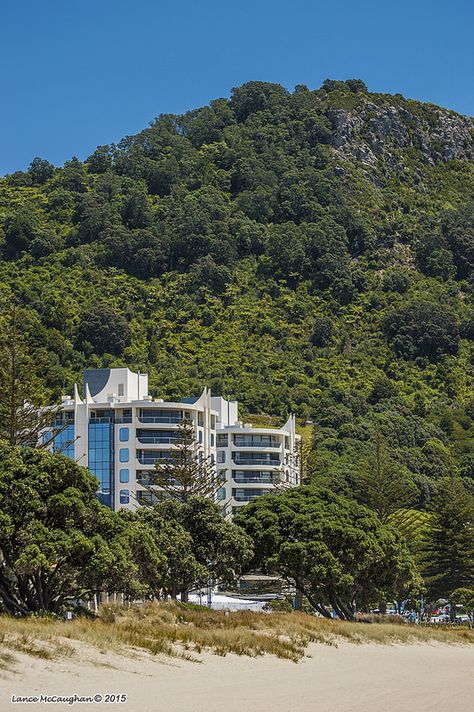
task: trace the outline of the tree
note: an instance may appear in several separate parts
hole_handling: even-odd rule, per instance
[[[330,344],[334,331],[334,326],[331,318],[323,315],[316,318],[314,322],[313,331],[310,340],[313,345],[319,347],[324,347]]]
[[[474,201],[471,201],[456,211],[450,210],[445,212],[442,222],[441,231],[452,251],[459,279],[471,276],[474,270]]]
[[[28,250],[30,245],[41,233],[38,219],[36,214],[28,207],[24,206],[18,208],[6,218],[4,227],[5,235],[5,251],[7,257],[17,259],[21,252]]]
[[[224,519],[220,507],[208,498],[194,495],[185,500],[167,499],[154,506],[151,514],[147,513],[147,507],[143,516],[149,521],[159,522],[160,516],[169,528],[173,529],[180,538],[174,540],[182,549],[183,559],[174,550],[173,555],[175,570],[174,581],[180,581],[181,600],[187,600],[189,590],[204,587],[210,578],[215,583],[232,585],[251,560],[253,552],[252,540],[239,526]],[[166,536],[166,529],[159,531],[159,524],[154,528],[159,532],[161,537]]]
[[[431,516],[430,523],[430,530],[424,541],[421,563],[421,570],[428,588],[428,593],[433,601],[441,597],[448,598],[454,589],[463,588],[474,588],[474,497],[466,491],[461,478],[453,476],[440,480],[437,496],[433,500],[430,507]]]
[[[451,594],[450,598],[452,606],[462,606],[463,610],[467,613],[472,621],[474,612],[474,588],[459,588],[454,590]]]
[[[250,116],[256,112],[274,108],[280,105],[288,96],[288,90],[278,84],[256,81],[252,81],[246,83],[239,87],[232,89],[231,106],[238,121],[243,122]]]
[[[10,445],[49,445],[54,437],[53,432],[41,444],[40,437],[44,431],[50,431],[57,414],[57,408],[44,409],[45,397],[42,381],[36,376],[36,370],[42,366],[31,357],[27,337],[25,331],[30,320],[28,312],[24,309],[15,305],[6,309],[1,316],[0,323],[0,441],[5,441]]]
[[[98,482],[88,471],[62,455],[56,455],[33,448],[23,448],[0,445],[0,602],[6,611],[13,615],[24,615],[45,611],[58,613],[79,600],[86,600],[103,590],[124,592],[129,595],[141,595],[146,592],[148,581],[142,580],[138,561],[144,560],[158,572],[164,559],[145,530],[131,532],[118,515],[100,504],[96,496]]]
[[[328,489],[304,486],[277,494],[269,494],[257,499],[241,509],[234,521],[248,533],[254,541],[255,555],[252,565],[278,573],[306,597],[313,608],[323,616],[331,617],[326,607],[330,604],[340,618],[354,620],[356,606],[365,606],[385,596],[398,595],[405,597],[419,586],[419,580],[413,560],[400,536],[392,527],[382,524],[375,513],[347,498],[333,493]]]
[[[103,303],[98,304],[83,312],[79,328],[78,337],[78,342],[83,349],[88,347],[94,352],[100,355],[106,353],[117,355],[121,354],[131,341],[131,330],[125,318],[108,305]]]
[[[165,564],[154,586],[150,585],[150,591],[156,597],[163,596],[166,600],[168,596],[175,600],[180,593],[182,600],[186,600],[188,591],[203,585],[207,581],[209,574],[207,563],[203,564],[197,561],[194,550],[194,543],[191,535],[179,521],[171,516],[166,516],[166,512],[162,513],[157,507],[142,507],[133,513],[125,511],[123,516],[129,521],[135,520],[143,524],[151,534],[159,551],[165,558]]]
[[[356,495],[359,501],[375,511],[382,522],[386,522],[389,516],[398,509],[407,507],[417,497],[418,491],[416,485],[410,480],[408,470],[390,458],[381,433],[378,430],[375,434],[372,452],[360,461],[355,480]]]
[[[389,338],[396,353],[407,359],[413,359],[417,357],[427,357],[430,361],[435,361],[445,354],[456,354],[458,350],[459,338],[459,331],[455,316],[451,310],[445,306],[421,300],[414,300],[387,315],[384,320],[383,327],[385,333]]]
[[[35,157],[32,161],[28,169],[28,172],[34,184],[42,184],[49,180],[54,175],[55,169],[54,165],[48,161],[39,157]]]
[[[158,461],[155,465],[155,471],[148,473],[148,478],[151,484],[144,487],[156,498],[170,498],[184,502],[195,496],[206,497],[212,500],[216,498],[217,491],[222,485],[222,480],[211,457],[204,457],[195,436],[194,426],[191,421],[183,420],[177,426],[176,449],[170,451],[170,459],[162,462]]]
[[[105,173],[111,169],[112,165],[112,153],[111,148],[107,145],[97,146],[95,151],[86,160],[86,164],[90,173],[99,174]]]

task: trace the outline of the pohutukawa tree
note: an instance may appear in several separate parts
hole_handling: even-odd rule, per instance
[[[267,572],[279,574],[305,596],[316,612],[330,618],[329,605],[341,619],[354,620],[357,607],[365,607],[385,597],[398,596],[405,598],[417,591],[421,583],[412,557],[396,530],[381,523],[376,513],[348,498],[335,494],[327,489],[304,486],[275,494],[269,494],[255,500],[240,510],[234,521],[253,538],[255,555],[253,565]]]
[[[158,549],[150,532],[138,522],[130,524],[99,502],[96,496],[98,482],[87,470],[66,457],[31,448],[0,445],[0,609],[14,615],[26,615],[45,611],[57,613],[81,600],[85,601],[101,591],[122,592],[130,596],[141,596],[157,586],[156,580],[164,569],[165,558]]]
[[[161,577],[160,590],[154,591],[154,595],[168,595],[175,599],[179,593],[182,601],[186,601],[190,590],[199,589],[207,585],[209,580],[230,586],[243,573],[253,554],[252,542],[249,536],[239,527],[223,518],[219,506],[207,497],[192,496],[185,502],[170,498],[152,507],[139,508],[135,513],[125,515],[145,524],[153,534],[159,550],[166,558],[166,573]]]
[[[217,491],[222,485],[222,478],[217,472],[217,468],[211,457],[205,457],[199,447],[192,422],[184,420],[179,423],[177,430],[176,449],[170,451],[170,459],[155,464],[155,471],[149,472],[149,485],[145,485],[145,489],[158,499],[165,497],[187,502],[192,496],[205,497],[215,500]]]

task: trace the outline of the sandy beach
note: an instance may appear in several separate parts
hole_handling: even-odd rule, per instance
[[[269,656],[254,659],[249,657],[204,655],[199,664],[182,660],[154,658],[144,654],[131,658],[110,654],[101,654],[92,649],[80,648],[82,661],[75,657],[49,663],[18,654],[16,672],[2,672],[0,682],[0,711],[38,708],[37,704],[13,704],[10,697],[43,694],[55,695],[127,693],[127,702],[118,706],[131,712],[404,712],[467,712],[474,708],[474,647],[436,644],[380,646],[343,643],[336,647],[312,644],[308,650],[308,657],[296,664]],[[111,709],[111,704],[74,704],[75,708]],[[71,705],[42,703],[40,709],[71,709]]]

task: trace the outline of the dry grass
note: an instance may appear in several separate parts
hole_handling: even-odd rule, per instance
[[[70,622],[48,618],[16,619],[4,616],[0,618],[0,646],[4,651],[0,656],[0,667],[8,667],[12,662],[10,651],[15,651],[46,659],[52,659],[73,655],[75,651],[73,642],[82,642],[101,651],[129,655],[140,652],[199,660],[193,654],[208,650],[218,655],[232,653],[254,657],[269,654],[296,662],[303,657],[309,642],[337,645],[338,641],[346,641],[354,644],[369,643],[381,644],[438,642],[453,644],[474,644],[474,631],[464,628],[444,629],[385,623],[365,624],[326,620],[301,613],[256,613],[244,611],[227,614],[202,608],[165,603],[151,603],[130,608],[118,607],[106,607],[102,609],[100,618],[93,620],[78,618]]]

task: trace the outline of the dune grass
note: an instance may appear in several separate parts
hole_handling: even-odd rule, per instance
[[[196,655],[206,650],[218,655],[230,653],[254,657],[269,654],[296,662],[304,656],[310,642],[337,646],[338,642],[388,644],[429,643],[434,641],[451,644],[474,644],[474,631],[466,628],[438,628],[411,626],[385,622],[368,624],[326,620],[302,613],[256,613],[247,611],[228,613],[188,605],[169,603],[150,603],[129,607],[109,606],[102,608],[98,619],[77,618],[69,622],[48,617],[20,619],[0,615],[0,668],[12,665],[11,653],[19,652],[49,660],[75,655],[76,643],[84,643],[100,651],[128,655],[144,652],[200,661]]]

